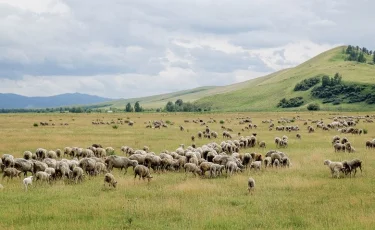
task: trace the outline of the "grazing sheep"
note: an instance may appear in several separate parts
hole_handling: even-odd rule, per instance
[[[262,161],[255,161],[251,163],[250,166],[250,171],[253,167],[255,170],[259,169],[257,170],[261,170],[261,165]]]
[[[286,167],[290,167],[290,161],[288,157],[287,156],[283,156],[281,159],[280,164],[281,162],[281,166]]]
[[[104,177],[104,185],[105,187],[106,183],[108,183],[110,188],[112,185],[115,189],[116,188],[117,182],[115,179],[115,177],[110,173],[106,173]]]
[[[277,159],[275,159],[273,163],[273,167],[277,167],[276,168],[280,167],[280,161]]]
[[[126,157],[122,157],[114,155],[110,156],[105,159],[105,162],[107,166],[107,170],[112,172],[113,168],[118,168],[122,170],[125,169],[124,175],[125,173],[126,175],[128,167],[131,166],[133,167],[133,171],[138,164],[140,162],[135,159],[133,160],[130,159],[135,157],[139,154],[135,154],[128,158]],[[143,156],[143,163],[146,156]]]
[[[13,167],[14,167],[14,159],[13,155],[7,154],[3,154],[2,159],[2,163],[4,166],[4,168]]]
[[[79,180],[81,182],[83,181],[84,173],[83,169],[79,167],[75,167],[73,170],[72,174],[74,175],[72,177],[76,184],[77,184]]]
[[[153,178],[150,174],[150,172],[148,168],[146,166],[142,165],[137,165],[134,169],[134,179],[136,179],[137,175],[139,176],[139,180],[140,180],[142,176],[142,178],[144,181],[147,177],[149,183],[152,177]]]
[[[336,177],[339,178],[340,171],[343,171],[344,169],[343,163],[341,162],[333,162],[329,160],[325,160],[324,163],[324,165],[326,165],[330,168],[332,177],[336,174]]]
[[[27,172],[34,173],[34,166],[33,162],[30,161],[22,158],[16,158],[14,161],[14,167],[22,172],[23,172],[25,177],[27,176]]]
[[[62,153],[61,149],[58,149],[54,152],[56,152],[57,158],[60,158]]]
[[[35,181],[41,180],[39,181],[43,182],[41,181],[46,181],[48,184],[50,181],[51,175],[43,171],[38,171],[35,175]]]
[[[272,162],[272,161],[271,157],[265,157],[264,161],[265,167],[266,168],[271,166]]]
[[[186,163],[184,166],[185,173],[187,174],[188,172],[192,172],[194,175],[195,176],[197,175],[195,174],[202,175],[202,170],[196,165],[192,163]]]
[[[228,176],[228,170],[229,172],[229,176],[232,176],[234,172],[235,173],[241,171],[241,169],[237,166],[236,162],[232,161],[228,161],[225,167],[226,168],[226,172]]]
[[[356,175],[357,169],[358,167],[361,171],[362,174],[362,161],[358,159],[354,159],[350,161],[346,161],[342,162],[344,167],[344,171],[346,175],[349,173],[351,177],[351,173],[354,169],[354,176]]]
[[[219,176],[221,175],[223,170],[226,167],[223,165],[215,164],[211,164],[210,169],[210,177],[214,177]]]
[[[259,142],[259,147],[262,148],[266,148],[266,143],[264,141],[260,141],[262,142]]]
[[[108,171],[105,164],[102,162],[96,162],[95,167],[95,173],[93,174],[98,175],[102,173],[103,173],[103,174],[108,172]],[[139,163],[137,162],[136,162],[137,164]],[[74,174],[74,171],[73,172]]]
[[[248,192],[251,193],[254,189],[255,191],[255,181],[251,176],[248,180]]]
[[[20,171],[14,168],[6,168],[3,173],[3,175],[2,179],[5,179],[3,178],[8,177],[8,181],[10,177],[12,180],[13,178],[14,177],[20,177],[20,173],[21,175],[22,171]]]
[[[51,175],[51,179],[55,179],[56,177],[56,172],[55,168],[50,168],[50,167],[46,169],[45,168],[45,172]]]
[[[30,176],[26,178],[23,180],[23,184],[26,192],[28,190],[28,186],[33,184],[32,183],[33,176]]]
[[[32,158],[32,152],[28,151],[25,151],[23,155],[23,158],[26,160],[31,160]]]
[[[47,150],[42,148],[38,148],[35,153],[37,157],[38,160],[42,160],[46,157],[47,151]]]
[[[301,134],[297,133],[296,136],[297,139],[301,139]]]
[[[46,156],[47,158],[56,159],[57,157],[57,156],[56,152],[51,150],[52,151],[48,151]]]

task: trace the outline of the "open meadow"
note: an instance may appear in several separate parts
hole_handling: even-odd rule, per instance
[[[190,136],[195,135],[195,143],[197,147],[213,142],[220,143],[227,140],[222,138],[223,126],[231,129],[232,139],[239,139],[238,132],[243,136],[249,136],[257,132],[257,141],[265,141],[267,147],[241,148],[240,154],[256,152],[265,155],[271,148],[284,152],[290,159],[292,166],[280,168],[262,166],[260,171],[248,170],[229,176],[225,173],[217,178],[209,178],[209,172],[203,177],[172,171],[156,173],[151,169],[152,179],[150,183],[145,180],[134,180],[134,172],[129,168],[126,176],[118,168],[112,171],[118,183],[115,189],[102,186],[104,175],[86,176],[82,183],[77,184],[61,180],[54,181],[50,184],[33,183],[26,193],[22,184],[23,176],[8,181],[4,179],[0,182],[4,187],[0,192],[0,229],[254,229],[375,229],[375,148],[366,149],[365,141],[375,139],[375,123],[366,123],[361,118],[355,128],[367,130],[368,134],[341,134],[336,129],[322,130],[310,121],[323,119],[324,124],[332,123],[332,117],[345,115],[352,116],[364,116],[368,113],[291,112],[287,113],[223,113],[201,114],[190,113],[150,114],[146,113],[78,114],[0,114],[0,155],[7,153],[20,158],[26,150],[33,152],[38,148],[50,150],[63,149],[67,146],[87,147],[99,142],[103,147],[113,146],[116,155],[123,155],[120,148],[124,145],[141,150],[145,145],[157,154],[165,150],[173,152],[182,144],[186,147],[193,144]],[[343,176],[339,179],[332,178],[329,169],[323,162],[327,159],[334,161],[351,160],[355,158],[361,159],[363,163],[363,172],[358,171],[355,177]],[[334,135],[348,138],[356,152],[335,152],[331,142]],[[292,132],[269,130],[269,123],[261,123],[272,118],[275,126],[282,125],[277,122],[282,117],[294,120],[283,125],[299,126],[300,130]],[[211,129],[219,134],[217,139],[198,138],[197,133],[204,130],[206,126],[191,122],[197,118],[202,119]],[[92,125],[92,121],[99,119],[105,121],[125,121],[128,117],[135,122],[133,126],[118,124],[118,129],[112,128],[113,124]],[[162,129],[146,128],[147,121],[161,120],[174,124]],[[288,148],[279,148],[275,147],[274,138],[288,135]],[[250,176],[256,180],[256,190],[250,195],[247,190],[247,181]],[[257,128],[241,130],[249,123],[240,124],[241,118],[250,117]],[[33,126],[33,123],[48,122],[48,126]],[[315,127],[315,132],[308,133],[307,125]],[[179,125],[184,126],[184,131],[180,131]],[[297,133],[301,134],[301,139],[296,138]],[[217,122],[206,123],[211,119]]]

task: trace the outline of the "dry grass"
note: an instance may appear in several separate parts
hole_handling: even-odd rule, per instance
[[[218,121],[225,120],[225,126],[233,128],[235,135],[245,125],[238,125],[237,117],[249,116],[253,118],[253,123],[258,124],[258,139],[266,141],[267,150],[256,148],[244,151],[265,153],[269,149],[274,149],[273,140],[276,136],[288,135],[290,146],[284,151],[290,156],[293,166],[288,169],[264,169],[260,172],[245,172],[236,176],[211,179],[195,177],[190,174],[168,172],[163,174],[153,174],[154,178],[149,184],[145,181],[134,180],[131,168],[126,176],[118,171],[113,172],[119,181],[117,189],[104,189],[102,176],[85,180],[83,184],[75,185],[59,181],[51,185],[38,185],[31,188],[27,193],[23,191],[20,180],[1,181],[5,188],[0,192],[0,229],[180,229],[328,229],[372,229],[375,224],[374,168],[375,150],[365,150],[364,145],[365,140],[374,138],[375,125],[361,122],[357,127],[369,129],[369,134],[360,136],[346,135],[357,150],[355,154],[335,153],[330,143],[331,139],[338,132],[318,130],[310,135],[300,120],[293,123],[301,127],[302,140],[297,140],[294,132],[290,133],[274,131],[268,131],[268,125],[261,123],[261,119],[300,116],[305,119],[317,119],[322,117],[328,122],[329,113],[229,113],[225,114],[78,114],[12,114],[0,116],[1,153],[11,153],[19,158],[25,150],[35,151],[39,146],[50,150],[68,146],[79,146],[86,147],[94,143],[114,147],[119,155],[122,144],[137,148],[148,145],[152,151],[157,153],[165,149],[173,150],[183,143],[187,146],[191,144],[190,137],[203,127],[193,123],[182,123],[186,119],[201,118],[207,120],[210,116]],[[327,167],[322,164],[325,159],[338,160],[351,159],[356,157],[364,160],[364,172],[355,178],[332,179]],[[137,123],[133,126],[120,125],[118,129],[113,129],[111,125],[91,126],[91,121],[100,117],[107,121],[128,116]],[[168,120],[176,123],[167,129],[156,130],[144,128],[144,121],[159,119]],[[55,123],[68,122],[69,126],[33,127],[34,122],[50,120]],[[247,178],[251,175],[256,181],[256,189],[253,195],[247,195]],[[210,128],[221,133],[220,123],[210,124]],[[205,139],[196,139],[197,146],[209,142]],[[185,132],[180,132],[178,127],[181,123],[185,128]],[[247,135],[255,131],[255,129],[240,133]],[[219,138],[215,141],[220,143],[223,139]]]

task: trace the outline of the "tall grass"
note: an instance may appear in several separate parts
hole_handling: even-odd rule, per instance
[[[303,121],[297,120],[292,125],[300,125],[302,140],[297,140],[294,133],[268,131],[268,124],[263,124],[261,120],[285,117],[293,118],[298,115],[304,119],[324,119],[327,123],[332,115],[322,112],[310,113],[247,113],[207,114],[141,114],[133,119],[136,124],[132,127],[125,125],[115,131],[109,130],[107,125],[91,125],[91,121],[100,118],[107,120],[123,118],[124,114],[16,114],[0,115],[1,153],[10,153],[20,158],[25,150],[35,151],[39,146],[50,150],[68,146],[79,146],[86,147],[94,143],[115,147],[118,155],[121,145],[127,145],[137,149],[147,145],[156,153],[166,149],[172,151],[183,143],[187,146],[191,144],[191,136],[204,128],[200,125],[192,123],[184,123],[185,119],[199,118],[207,120],[211,117],[217,120],[226,120],[226,127],[233,129],[235,134],[246,125],[239,125],[236,118],[250,116],[254,124],[258,124],[257,133],[258,139],[265,140],[268,146],[267,150],[258,148],[242,150],[241,152],[259,152],[264,154],[269,149],[274,149],[273,140],[276,136],[288,135],[289,139],[289,147],[282,150],[291,158],[292,166],[287,169],[263,169],[259,172],[247,171],[231,177],[225,176],[213,179],[194,177],[190,174],[171,172],[159,174],[153,173],[154,178],[151,182],[134,180],[131,168],[126,175],[117,170],[113,172],[119,183],[116,189],[103,188],[103,176],[91,178],[86,177],[83,183],[77,185],[61,181],[54,182],[50,185],[35,185],[26,192],[22,189],[20,178],[1,182],[5,187],[0,193],[0,229],[65,229],[69,228],[82,229],[253,229],[371,229],[375,224],[375,197],[373,193],[375,185],[374,175],[375,159],[374,150],[366,150],[364,144],[371,136],[346,135],[357,151],[356,153],[334,153],[331,143],[331,137],[339,133],[333,130],[325,132],[319,129],[309,135]],[[355,178],[331,179],[328,168],[322,164],[325,159],[340,160],[358,158],[364,160],[364,173],[358,173]],[[157,119],[172,120],[177,125],[159,129],[146,129],[144,122]],[[36,129],[32,127],[34,120],[50,120],[61,122],[68,122],[70,126],[41,126]],[[250,175],[256,180],[256,189],[253,195],[247,194],[247,179]],[[371,130],[375,129],[375,124],[361,122],[356,127]],[[221,123],[208,124],[212,130],[220,132]],[[208,144],[208,139],[196,139],[196,145]],[[250,135],[255,130],[245,130],[241,135]],[[178,127],[181,123],[187,131],[181,132]],[[350,115],[364,115],[359,112]],[[219,143],[223,140],[219,138],[215,142]]]

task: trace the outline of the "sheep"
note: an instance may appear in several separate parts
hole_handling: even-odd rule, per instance
[[[91,175],[95,173],[95,167],[96,161],[94,159],[90,158],[83,158],[79,161],[79,165],[78,166],[82,168],[88,175]]]
[[[27,190],[28,192],[28,186],[33,184],[32,183],[33,176],[30,176],[28,177],[23,180],[23,184],[26,192]]]
[[[42,160],[46,157],[47,151],[47,150],[42,148],[38,148],[35,153],[37,157],[38,160]]]
[[[147,177],[149,183],[150,181],[153,177],[150,175],[150,171],[149,170],[146,166],[142,165],[137,165],[134,169],[134,179],[136,179],[137,175],[139,176],[139,180],[140,180],[142,176],[142,178],[144,181]]]
[[[71,156],[72,154],[72,148],[70,147],[65,147],[63,153],[64,151],[64,157],[66,155],[67,156]]]
[[[115,177],[110,173],[106,173],[104,177],[104,185],[105,187],[107,182],[108,183],[110,188],[112,185],[115,189],[116,188],[117,182],[115,179]]]
[[[57,156],[56,152],[51,150],[52,151],[48,151],[46,156],[47,158],[56,159],[57,157]]]
[[[188,172],[192,172],[194,175],[195,176],[197,175],[195,174],[202,175],[202,170],[196,165],[192,163],[186,163],[184,166],[185,173],[187,174]]]
[[[229,175],[232,176],[234,172],[235,173],[239,171],[241,171],[241,169],[237,166],[236,162],[232,161],[228,161],[225,167],[226,168],[226,172],[228,176],[228,172],[229,170]]]
[[[345,152],[345,145],[346,144],[336,143],[333,145],[335,152],[341,151]]]
[[[340,171],[343,171],[344,169],[343,163],[341,162],[333,162],[329,160],[325,160],[324,163],[324,165],[326,165],[330,168],[332,177],[336,174],[336,177],[339,178],[340,176]]]
[[[54,152],[56,152],[57,158],[60,158],[62,153],[61,149],[58,149]]]
[[[262,148],[266,148],[266,143],[264,141],[260,141],[262,142],[259,142],[259,147]]]
[[[76,167],[73,169],[72,176],[72,177],[76,184],[79,182],[77,181],[81,181],[81,182],[83,181],[84,173],[83,169],[80,167]]]
[[[225,166],[217,164],[211,164],[210,169],[210,177],[214,177],[219,176],[221,175],[223,170],[225,167]]]
[[[26,160],[22,158],[16,158],[14,161],[14,167],[22,172],[23,172],[25,177],[27,176],[27,172],[34,173],[34,165],[32,161]]]
[[[8,181],[10,177],[12,179],[14,178],[12,177],[17,177],[19,178],[21,173],[23,172],[21,171],[20,171],[14,168],[6,168],[3,173],[3,175],[2,179],[5,179],[3,178],[8,177]]]
[[[255,161],[251,163],[250,166],[250,171],[253,167],[255,170],[259,169],[257,170],[261,170],[261,165],[262,161]]]
[[[280,161],[277,159],[275,159],[273,163],[273,167],[279,168],[278,167],[280,166]]]
[[[132,165],[133,169],[138,165],[138,161],[136,160],[130,160],[130,158],[136,156],[136,154],[135,154],[128,158],[126,157],[122,157],[114,155],[107,157],[105,161],[107,168],[108,171],[112,171],[113,169],[114,168],[125,169],[125,170],[124,174],[128,173],[127,172],[128,167]]]
[[[342,162],[344,167],[344,171],[346,175],[349,173],[351,177],[351,173],[354,169],[354,176],[356,175],[357,169],[358,167],[361,171],[362,174],[362,161],[358,159],[354,159],[350,161],[346,161]]]
[[[108,171],[105,164],[101,162],[96,162],[95,165],[95,173],[93,174],[97,175],[101,173],[107,173]],[[137,162],[136,162],[137,164],[139,163]]]
[[[49,168],[51,167],[47,168],[46,168],[44,172],[45,172],[51,175],[51,179],[55,179],[56,177],[56,172],[55,168]]]
[[[106,147],[105,149],[106,153],[106,155],[114,155],[115,151],[114,148],[110,147]]]
[[[39,171],[40,171],[44,172],[47,167],[48,169],[48,165],[46,163],[35,160],[32,160],[32,161],[34,165],[34,174]]]
[[[255,190],[255,181],[251,176],[248,180],[248,192],[250,193]]]
[[[297,133],[296,136],[297,139],[301,139],[301,134]]]
[[[3,154],[2,159],[2,163],[4,166],[4,168],[13,167],[14,165],[14,157],[12,155],[8,154]]]
[[[211,162],[202,162],[199,166],[199,167],[201,171],[201,175],[204,176],[205,176],[205,172],[208,171],[210,171],[210,168],[213,163]]]
[[[32,158],[32,152],[28,151],[25,151],[23,154],[23,158],[26,160],[31,160]]]
[[[51,176],[51,175],[43,171],[38,171],[35,175],[35,180],[38,181],[38,180],[43,181],[47,181],[45,182],[49,183]]]
[[[286,167],[290,167],[290,161],[288,157],[287,156],[283,156],[281,159],[280,164],[281,162],[281,166]]]
[[[271,166],[272,161],[271,157],[265,157],[264,161],[265,167],[266,168]]]

